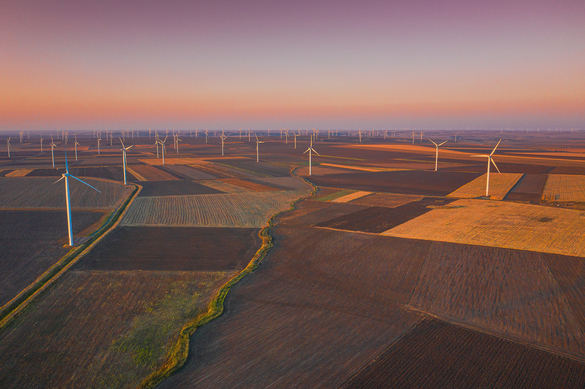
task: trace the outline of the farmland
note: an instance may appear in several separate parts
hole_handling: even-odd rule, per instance
[[[343,389],[356,388],[408,387],[479,388],[580,388],[585,378],[585,364],[478,332],[455,326],[441,321],[427,319],[422,321],[353,377],[342,385]]]
[[[517,201],[528,201],[534,204],[539,204],[541,199],[542,195],[548,176],[545,174],[525,174],[505,197],[504,200]]]
[[[67,231],[67,223],[65,211],[10,211],[2,210],[0,214],[0,269],[3,276],[0,280],[0,306],[4,305],[32,282],[69,251],[69,247],[63,247],[66,241]],[[103,217],[104,212],[73,212],[72,217],[74,221],[73,227],[74,234],[78,235]],[[34,230],[29,227],[35,225]]]
[[[237,228],[162,227],[119,227],[110,234],[93,250],[77,264],[75,270],[128,271],[134,270],[177,271],[230,271],[244,268],[261,244],[257,229]]]
[[[45,177],[25,177],[11,178],[7,177],[0,179],[0,205],[2,209],[19,208],[51,208],[64,209],[65,205],[63,182],[55,185],[55,178]],[[135,187],[125,186],[121,183],[88,177],[85,181],[102,192],[100,193],[74,180],[71,181],[70,187],[72,199],[71,204],[74,209],[110,209],[117,208],[130,195]]]
[[[69,172],[73,175],[79,177],[95,177],[119,181],[123,181],[123,172],[122,167],[71,167]],[[65,171],[64,167],[57,169],[35,169],[26,174],[27,177],[44,177],[51,176],[60,177]],[[127,180],[131,181],[135,179],[130,172],[127,172]]]
[[[143,188],[139,195],[141,197],[166,196],[193,195],[217,194],[222,192],[205,185],[200,184],[192,181],[180,180],[173,181],[144,181],[140,183]]]
[[[153,166],[147,165],[133,165],[127,169],[128,171],[141,181],[144,181],[140,178],[143,178],[147,181],[158,181],[177,180],[178,178],[168,173],[163,170]]]
[[[465,173],[422,171],[392,171],[388,172],[376,172],[336,174],[310,177],[308,179],[316,185],[373,192],[383,192],[420,195],[433,196],[444,196],[454,191],[458,188],[477,178],[480,174],[472,173]]]
[[[458,200],[445,207],[436,209],[389,230],[383,235],[417,239],[424,239],[448,242],[527,250],[568,255],[585,256],[585,214],[580,211],[505,202],[494,202],[478,200]]]
[[[506,195],[516,184],[522,177],[522,174],[510,173],[506,173],[498,174],[492,173],[490,176],[489,191],[490,199],[495,200],[502,200]],[[483,175],[459,188],[455,191],[449,194],[448,197],[465,198],[473,198],[485,196],[486,184],[486,174]]]
[[[138,197],[122,221],[122,225],[133,226],[147,225],[156,226],[172,225],[179,226],[234,227],[262,228],[272,214],[288,209],[292,201],[311,192],[307,191],[273,192],[248,192],[225,194],[186,196],[158,197]]]
[[[173,172],[182,176],[183,176],[183,179],[198,180],[212,180],[216,178],[216,177],[197,169],[196,167],[181,165],[165,165],[164,170]]]
[[[578,175],[552,174],[548,176],[543,192],[543,200],[560,201],[585,202],[585,176]]]
[[[351,201],[352,204],[356,204],[373,206],[388,207],[393,208],[404,205],[411,202],[420,200],[424,197],[420,196],[410,195],[401,195],[381,193],[374,193]]]

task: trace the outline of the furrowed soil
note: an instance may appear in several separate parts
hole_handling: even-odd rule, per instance
[[[344,382],[421,318],[419,314],[402,310],[397,306],[407,301],[417,281],[419,271],[430,243],[396,239],[387,240],[379,236],[291,227],[294,212],[284,215],[273,232],[275,246],[257,270],[234,287],[226,299],[226,314],[197,330],[192,338],[190,359],[182,370],[161,384],[161,388],[214,387],[335,387]],[[299,208],[312,207],[319,202],[303,202]]]
[[[169,196],[194,195],[219,194],[223,192],[192,181],[179,180],[174,181],[144,181],[139,183],[143,188],[138,197]]]
[[[0,388],[30,388],[49,387],[72,388],[134,388],[153,370],[163,362],[179,331],[186,321],[194,319],[206,305],[216,289],[227,280],[231,273],[217,272],[145,272],[71,271],[37,300],[5,330],[0,333]]]
[[[230,271],[244,268],[261,245],[261,241],[258,235],[259,229],[245,228],[210,228],[188,227],[118,227],[76,265],[75,270],[96,270],[119,271],[139,270],[174,271]]]
[[[474,388],[580,388],[585,379],[585,364],[516,343],[432,319],[425,319],[385,351],[353,377],[341,386],[343,389],[355,388]]]
[[[183,179],[198,180],[211,180],[216,179],[216,177],[190,166],[178,165],[165,165],[164,170],[173,172],[180,175]]]
[[[356,200],[351,201],[351,204],[356,204],[373,206],[395,208],[409,203],[414,201],[418,201],[422,199],[422,196],[408,195],[402,195],[379,193],[375,193],[367,196],[362,197]]]
[[[154,166],[146,165],[132,165],[131,170],[136,172],[139,175],[143,177],[148,181],[168,181],[177,180],[178,178]]]
[[[525,174],[504,198],[504,200],[513,201],[527,201],[534,204],[539,204],[541,199],[542,195],[548,176],[545,174]]]
[[[553,174],[549,175],[543,191],[543,199],[554,201],[562,201],[585,202],[585,176],[576,175]]]
[[[310,181],[319,186],[323,186],[357,190],[375,192],[379,192],[435,196],[445,196],[481,175],[474,173],[419,171],[410,171],[371,172],[364,172],[344,174],[337,174],[306,177]]]
[[[411,202],[394,208],[380,207],[371,207],[318,224],[319,227],[324,227],[352,231],[356,231],[374,233],[380,233],[395,227],[432,210],[429,206],[444,206],[452,202],[452,199],[426,198],[419,201]]]
[[[5,304],[30,284],[69,251],[69,247],[64,247],[67,243],[67,217],[65,211],[0,211],[0,272],[2,276],[0,280],[0,307]],[[81,212],[73,211],[72,215],[74,236],[78,237],[80,232],[91,226],[105,215],[101,212]]]
[[[72,167],[69,172],[76,177],[95,177],[119,181],[123,181],[123,167],[88,167],[84,168],[82,167],[78,168]],[[25,175],[28,177],[39,176],[37,177],[48,176],[56,176],[60,177],[65,171],[65,169],[36,169]],[[137,179],[127,170],[127,181],[133,181]]]

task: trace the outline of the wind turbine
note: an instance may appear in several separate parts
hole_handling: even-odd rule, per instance
[[[412,131],[412,136],[413,146],[415,142],[415,131]]]
[[[52,164],[53,168],[55,167],[54,156],[54,147],[56,147],[56,146],[53,140],[52,133],[51,135],[51,145],[50,143],[51,148],[52,160]]]
[[[40,142],[41,154],[43,151],[43,139],[41,134],[40,138]]]
[[[208,141],[208,131],[206,127],[205,135],[206,139],[205,137],[205,142],[207,145]]]
[[[259,144],[262,143],[266,143],[264,142],[259,141],[257,135],[255,134],[256,139],[256,143],[257,147],[256,145],[257,155],[257,162],[259,162]]]
[[[179,135],[177,134],[175,139],[176,147],[176,153],[179,153],[179,142],[183,142],[181,141],[183,140],[179,139]]]
[[[135,145],[133,145],[126,147],[124,145],[121,138],[119,138],[122,145],[123,159],[123,166],[124,180],[124,184],[125,186],[127,182],[126,177],[126,164],[127,166],[126,159],[126,153],[130,148],[134,146]]]
[[[358,132],[359,140],[360,145],[362,142],[362,131],[360,128]]]
[[[168,134],[163,141],[160,141],[160,139],[157,141],[161,144],[162,158],[162,162],[163,166],[165,164],[164,160],[165,152],[165,143],[168,137]]]
[[[98,139],[97,137],[98,147],[98,155],[100,155],[100,147],[101,137],[101,133],[98,133]]]
[[[435,171],[437,171],[438,165],[438,157],[439,147],[447,142],[447,140],[439,144],[438,144],[433,141],[429,139],[429,141],[433,143],[436,147],[436,156],[435,167]]]
[[[77,153],[77,147],[79,144],[77,140],[77,137],[75,133],[75,140],[74,144],[75,148],[75,155],[76,161],[78,160]]]
[[[75,179],[86,185],[100,193],[102,193],[99,190],[76,177],[70,174],[69,172],[67,160],[67,153],[65,149],[66,173],[62,174],[61,178],[54,183],[56,183],[65,178],[65,185],[66,203],[67,211],[68,231],[69,245],[73,247],[73,236],[71,216],[71,206],[70,191],[69,178]]]
[[[492,152],[488,155],[474,155],[471,157],[486,157],[488,158],[487,165],[487,172],[486,193],[486,197],[490,196],[489,195],[489,185],[490,167],[490,163],[494,163],[493,164],[496,168],[499,174],[500,173],[499,169],[493,160],[492,156],[497,148],[501,141],[501,139],[500,139],[494,148]]]
[[[294,147],[296,150],[297,146],[297,137],[299,134],[300,136],[300,130],[299,128],[299,133],[298,135],[294,132],[296,131],[293,131],[294,139],[294,145],[295,145]]]
[[[240,128],[239,131],[239,138],[241,141],[242,133],[242,128]]]
[[[222,146],[222,156],[224,156],[224,142],[226,138],[227,140],[227,135],[226,137],[223,133],[220,137]]]
[[[423,139],[423,133],[421,130],[420,137],[421,142]]]
[[[311,139],[309,148],[302,154],[304,154],[309,153],[309,176],[312,175],[312,154],[310,153],[314,152],[318,155],[319,155],[317,151],[312,148],[312,136]]]
[[[10,157],[10,141],[11,137],[10,136],[7,140],[7,145],[8,157]]]

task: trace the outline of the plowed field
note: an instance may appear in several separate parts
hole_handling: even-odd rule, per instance
[[[140,183],[143,188],[139,194],[139,197],[168,196],[200,195],[219,194],[223,192],[192,181],[180,180],[176,180],[174,181],[144,181]]]
[[[534,204],[539,204],[541,199],[542,195],[548,176],[545,174],[525,174],[505,197],[504,200],[517,201],[528,201]]]
[[[543,192],[543,200],[562,201],[585,202],[585,176],[576,175],[552,174],[548,176]]]
[[[357,374],[344,384],[342,388],[517,388],[580,388],[585,380],[585,364],[491,336],[434,320],[424,320],[412,330],[391,346]]]
[[[494,173],[490,174],[489,193],[490,199],[495,200],[502,200],[506,195],[516,184],[522,177],[522,174],[508,173]],[[462,198],[475,198],[485,196],[486,184],[486,176],[485,174],[470,182],[448,195],[449,197]]]
[[[177,180],[178,178],[156,167],[148,165],[134,165],[129,168],[131,173],[136,172],[136,176],[139,180],[141,176],[147,181],[158,181]]]

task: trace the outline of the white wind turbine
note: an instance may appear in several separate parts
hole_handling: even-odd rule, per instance
[[[77,162],[78,159],[77,150],[77,146],[80,145],[77,140],[77,137],[75,133],[75,140],[74,144],[75,148],[75,156]]]
[[[436,147],[436,156],[435,167],[435,171],[437,171],[438,167],[438,157],[439,147],[447,142],[447,140],[439,144],[438,144],[433,141],[429,139],[429,141],[435,145]]]
[[[55,167],[54,156],[54,149],[56,146],[53,139],[52,134],[51,135],[51,145],[50,143],[51,148],[52,160],[52,164],[53,168]]]
[[[206,127],[205,136],[205,142],[207,145],[208,141],[208,131]]]
[[[100,133],[99,131],[97,140],[98,144],[97,142],[98,146],[98,155],[100,155],[100,149],[101,135],[101,131]]]
[[[10,157],[10,141],[11,137],[10,136],[7,140],[7,147],[8,157]]]
[[[40,139],[40,148],[42,154],[43,151],[43,139],[41,134]]]
[[[421,130],[420,137],[421,142],[423,139],[423,133]]]
[[[415,131],[412,131],[412,142],[414,145],[415,141]]]
[[[314,152],[318,155],[319,155],[317,151],[312,148],[312,136],[311,138],[310,145],[309,147],[303,154],[309,153],[309,176],[312,175],[312,152]]]
[[[360,128],[358,132],[359,140],[360,145],[362,142],[362,131]]]
[[[222,132],[222,135],[220,136],[222,148],[222,156],[224,156],[224,142],[226,138],[227,140],[227,136],[225,136]],[[223,130],[222,131],[223,133]]]
[[[127,150],[128,150],[134,146],[135,145],[133,145],[126,147],[124,145],[121,138],[119,138],[122,145],[123,159],[123,167],[124,181],[124,185],[128,184],[127,183],[127,181],[126,176],[127,178],[126,169],[127,164],[126,159],[126,154]]]
[[[493,164],[496,168],[499,174],[500,173],[499,169],[493,160],[492,156],[495,152],[496,149],[499,145],[501,141],[501,139],[500,139],[494,148],[492,152],[488,155],[474,155],[471,157],[486,157],[488,158],[487,165],[487,172],[486,193],[486,197],[490,196],[489,195],[489,187],[490,167],[490,163],[494,163]]]
[[[163,141],[160,141],[160,139],[157,141],[159,142],[161,146],[162,156],[162,163],[164,166],[165,162],[164,158],[165,154],[165,143],[168,137],[168,134]]]
[[[257,158],[257,162],[259,162],[259,144],[262,143],[266,143],[264,142],[259,141],[257,136],[255,133],[256,140],[256,144]]]
[[[159,145],[160,141],[159,143],[158,133],[155,137],[155,143],[157,155],[157,160],[159,157]]]
[[[77,180],[95,190],[101,193],[99,190],[83,181],[72,175],[69,172],[67,160],[67,154],[65,149],[66,173],[62,174],[61,178],[54,183],[56,183],[65,178],[65,185],[66,205],[67,211],[68,231],[69,245],[73,247],[73,237],[72,224],[70,191],[69,178],[72,178]]]
[[[294,139],[294,149],[298,148],[297,147],[297,137],[299,134],[300,136],[300,130],[299,128],[299,133],[298,135],[294,132],[296,131],[293,131]]]

